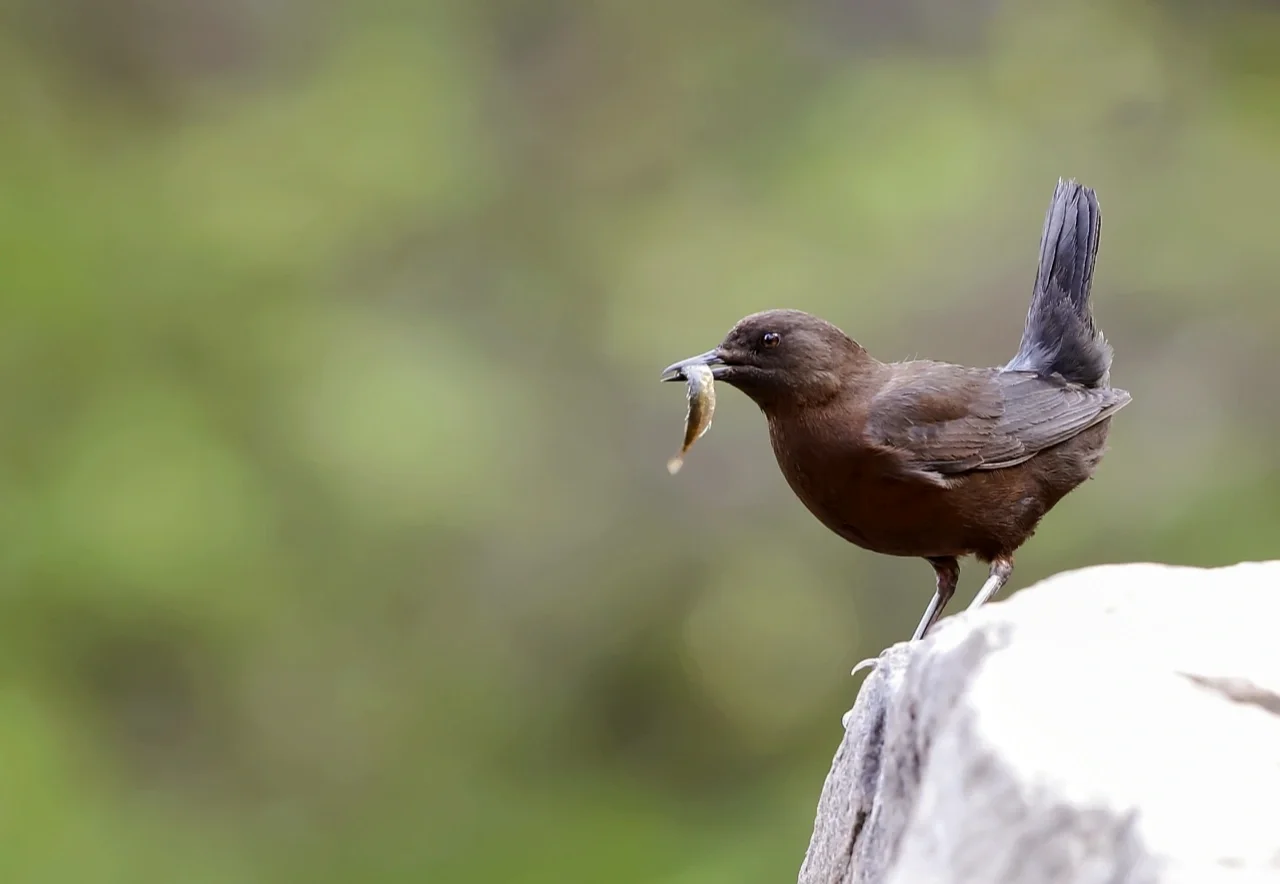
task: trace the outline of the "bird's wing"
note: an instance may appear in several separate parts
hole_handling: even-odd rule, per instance
[[[971,471],[999,469],[1023,463],[1040,451],[1067,440],[1114,413],[1130,401],[1128,392],[1107,388],[1089,388],[1029,372],[971,369],[934,365],[901,376],[881,390],[871,402],[864,431],[867,441],[894,457],[905,472],[936,482],[948,476]]]

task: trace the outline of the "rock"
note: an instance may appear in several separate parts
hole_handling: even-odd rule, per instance
[[[946,619],[922,642],[887,649],[861,688],[819,802],[812,839],[799,876],[801,884],[1144,884],[1280,881],[1280,561],[1204,569],[1145,564],[1100,566],[1058,575],[999,603]]]

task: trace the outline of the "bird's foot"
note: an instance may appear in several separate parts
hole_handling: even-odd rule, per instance
[[[851,671],[851,675],[856,675],[860,670],[867,669],[874,670],[878,664],[878,657],[867,658],[857,663]],[[843,714],[841,721],[843,729],[847,730],[854,710],[850,709]]]
[[[853,675],[857,674],[861,669],[874,669],[878,663],[878,657],[873,657],[871,658],[867,658],[861,661],[854,666],[850,674]]]

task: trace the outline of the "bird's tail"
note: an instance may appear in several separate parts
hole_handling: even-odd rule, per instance
[[[1045,219],[1034,291],[1018,353],[1006,366],[1006,370],[1034,371],[1046,375],[1056,374],[1069,381],[1091,387],[1107,387],[1113,351],[1093,322],[1089,298],[1100,235],[1100,209],[1094,192],[1073,180],[1063,182],[1060,178]]]

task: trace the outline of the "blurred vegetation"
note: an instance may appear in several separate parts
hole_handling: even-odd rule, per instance
[[[840,721],[857,688],[847,667],[910,632],[933,586],[925,563],[872,557],[827,534],[785,490],[754,406],[729,390],[713,427],[675,480],[663,468],[681,436],[682,391],[656,383],[663,365],[712,346],[739,315],[773,305],[807,308],[838,323],[878,355],[1001,364],[1017,347],[1045,205],[1060,174],[1098,188],[1106,219],[1095,293],[1098,318],[1117,350],[1114,382],[1134,392],[1097,479],[1059,505],[1019,557],[1015,588],[1060,569],[1135,558],[1208,565],[1275,555],[1280,511],[1276,206],[1280,201],[1280,10],[1275,3],[1082,2],[895,0],[667,3],[355,0],[14,0],[0,8],[1,489],[3,493],[0,879],[16,882],[774,882],[796,874]],[[967,567],[962,594],[983,575]]]

